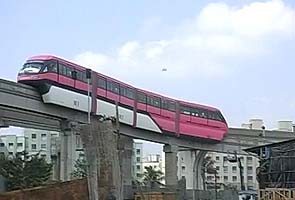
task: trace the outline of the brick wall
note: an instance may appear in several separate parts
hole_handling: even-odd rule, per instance
[[[88,200],[88,192],[87,183],[86,179],[79,179],[81,180],[76,180],[49,185],[35,188],[14,191],[0,194],[0,200]]]

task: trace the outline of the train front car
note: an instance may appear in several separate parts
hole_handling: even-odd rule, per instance
[[[57,80],[58,75],[57,74],[58,70],[57,66],[57,62],[53,60],[51,56],[36,56],[32,57],[27,60],[18,74],[17,80],[18,82],[23,83],[34,86],[40,86],[40,83],[46,82],[44,81],[56,82]]]

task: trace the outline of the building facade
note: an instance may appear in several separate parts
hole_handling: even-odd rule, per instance
[[[132,176],[134,180],[136,180],[140,181],[142,177],[143,171],[143,165],[142,161],[143,157],[143,143],[139,142],[134,142],[133,145],[132,163]]]

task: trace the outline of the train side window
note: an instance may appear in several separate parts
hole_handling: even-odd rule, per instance
[[[152,102],[153,106],[160,108],[161,106],[161,99],[158,97],[153,97],[153,104]]]
[[[107,81],[107,89],[108,91],[112,91],[112,83],[109,81]]]
[[[119,94],[119,84],[118,83],[114,83],[113,81],[112,86],[112,91],[117,94]]]
[[[134,95],[134,90],[129,88],[127,88],[127,94],[126,94],[128,98],[134,99],[135,93]]]
[[[44,72],[50,72],[57,73],[58,69],[57,71],[57,63],[54,61],[50,61],[46,63],[45,64]]]
[[[220,121],[225,122],[226,122],[223,116],[220,111],[218,111],[216,112],[218,116],[220,119]]]
[[[98,77],[97,84],[99,88],[106,89],[106,80],[100,77]]]
[[[200,115],[200,110],[197,108],[192,108],[191,110],[191,114],[194,116],[199,117]]]
[[[132,89],[123,87],[124,86],[120,86],[120,95],[126,97],[131,98],[129,99],[134,99],[134,93]]]
[[[81,71],[77,71],[77,80],[82,81],[83,81],[83,76]]]
[[[147,97],[147,104],[149,105],[153,105],[152,97],[148,96]]]
[[[66,74],[66,66],[62,65],[64,64],[59,64],[59,73],[62,75],[66,76],[67,72]]]
[[[175,102],[174,102],[167,100],[162,100],[162,109],[169,110],[169,111],[173,111],[173,113],[176,109],[176,107]]]
[[[187,106],[181,105],[180,106],[180,112],[184,114],[189,115],[191,114],[191,108]]]
[[[176,107],[175,102],[168,102],[168,110],[173,111],[177,110],[176,109]]]
[[[162,100],[162,109],[168,110],[168,102],[166,100]]]
[[[208,118],[208,111],[204,109],[200,109],[200,117],[203,118]]]
[[[125,96],[126,98],[127,94],[126,96],[127,91],[126,93],[127,89],[125,87],[121,86],[120,87],[120,94],[121,96]]]
[[[147,99],[146,95],[142,93],[139,93],[137,94],[138,102],[146,104],[147,100]]]
[[[66,76],[71,77],[72,77],[72,69],[68,67],[66,67]]]
[[[119,84],[117,83],[112,82],[108,81],[107,82],[107,90],[117,94],[119,94]]]
[[[213,120],[220,121],[224,121],[222,116],[221,113],[214,111],[208,111],[208,118]]]

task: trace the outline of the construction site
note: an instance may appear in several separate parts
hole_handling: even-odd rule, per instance
[[[291,200],[295,199],[295,139],[290,140],[278,143],[247,149],[247,151],[254,154],[259,157],[260,161],[260,165],[257,170],[257,179],[259,183],[258,200]]]

